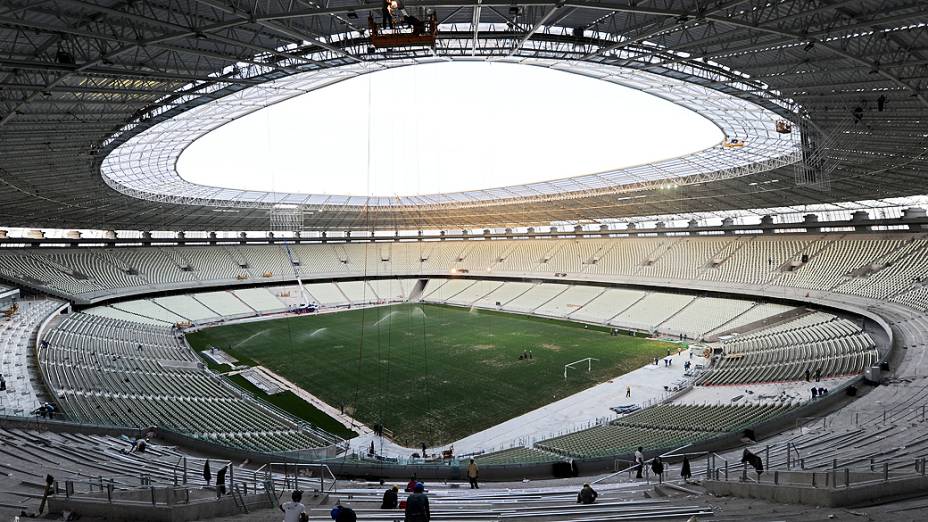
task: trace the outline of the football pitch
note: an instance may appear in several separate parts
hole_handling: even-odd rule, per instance
[[[612,336],[606,330],[562,321],[484,310],[422,304],[403,304],[216,327],[187,335],[192,346],[199,351],[211,345],[225,350],[245,364],[264,365],[333,406],[343,409],[368,426],[380,424],[391,431],[398,443],[414,447],[424,442],[431,446],[446,444],[638,368],[674,347],[669,343],[624,335]],[[564,376],[564,365],[588,357],[596,358],[589,373],[585,362]],[[519,360],[525,351],[531,351],[531,358]]]

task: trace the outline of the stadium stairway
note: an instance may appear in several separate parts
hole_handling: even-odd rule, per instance
[[[47,398],[44,392],[44,384],[34,357],[36,337],[42,323],[51,315],[63,307],[65,303],[56,299],[34,298],[17,300],[18,311],[9,318],[0,318],[0,372],[6,384],[6,390],[0,392],[0,415],[20,415],[27,416]]]
[[[594,505],[577,505],[576,495],[585,480],[576,478],[534,482],[530,484],[514,483],[482,483],[479,491],[468,490],[466,483],[431,486],[429,492],[433,520],[464,521],[514,520],[571,521],[651,520],[741,522],[748,520],[759,522],[787,521],[794,522],[822,522],[836,520],[888,520],[904,522],[923,521],[928,504],[926,499],[911,499],[883,505],[848,508],[813,508],[732,497],[717,497],[707,493],[697,482],[685,483],[677,479],[659,485],[620,476],[611,478],[609,484],[593,484],[600,496]],[[359,520],[383,522],[403,521],[402,511],[379,510],[382,491],[389,486],[348,484],[338,493],[325,497],[303,496],[311,520],[329,520],[329,511],[338,502],[355,510]],[[266,509],[223,519],[231,521],[278,522],[281,518],[279,510]],[[680,467],[672,465],[668,476],[675,477]],[[290,497],[288,490],[278,493],[283,497]],[[400,499],[405,498],[406,493],[400,492]]]
[[[179,478],[178,463],[185,459],[188,470],[188,484],[193,487],[206,486],[201,474],[206,458],[187,451],[152,441],[144,453],[127,453],[132,443],[129,437],[76,433],[41,431],[6,426],[0,429],[0,518],[19,515],[21,511],[36,513],[43,493],[46,474],[52,475],[61,485],[68,480],[87,483],[105,478],[113,480],[116,487],[138,487],[142,476],[154,483],[168,484]],[[229,462],[210,458],[212,470],[217,470]]]
[[[594,505],[577,504],[576,497],[582,483],[579,478],[543,482],[560,484],[551,486],[528,486],[524,484],[484,484],[482,489],[472,490],[459,483],[435,485],[428,488],[432,520],[467,521],[512,520],[574,520],[579,521],[632,520],[688,520],[695,516],[700,520],[710,520],[713,513],[710,506],[696,498],[664,498],[654,491],[654,485],[643,482],[629,482],[595,485],[600,497]],[[402,510],[380,510],[382,492],[390,485],[369,484],[357,485],[349,483],[315,505],[312,498],[304,498],[311,521],[329,519],[329,512],[336,503],[353,508],[361,521],[390,522],[403,519]],[[279,511],[264,510],[226,519],[259,522],[280,520]],[[289,491],[284,491],[281,497],[289,497]],[[401,501],[408,494],[400,492]]]

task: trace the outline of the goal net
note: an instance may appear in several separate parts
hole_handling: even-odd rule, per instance
[[[568,369],[575,369],[576,366],[580,366],[582,369],[582,363],[587,363],[587,371],[590,372],[592,367],[592,361],[598,361],[598,359],[589,357],[576,361],[564,365],[564,379],[567,380],[568,376]]]

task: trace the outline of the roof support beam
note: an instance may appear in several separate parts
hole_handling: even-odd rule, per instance
[[[304,34],[300,31],[298,31],[271,20],[265,20],[259,19],[251,14],[231,8],[226,3],[215,0],[195,0],[199,3],[202,3],[209,6],[247,21],[256,23],[265,28],[286,36],[303,41],[307,41],[329,51],[343,56],[354,62],[360,62],[365,61],[342,49],[325,42],[323,37],[315,34]]]
[[[477,50],[479,31],[479,27],[481,11],[481,4],[482,0],[477,0],[477,1],[473,8],[472,22],[471,23],[473,32],[472,41],[471,56],[475,56]]]
[[[76,67],[71,71],[63,74],[45,85],[46,90],[55,87],[74,75],[84,72],[129,52],[142,48],[147,45],[162,43],[186,37],[195,37],[198,32],[187,30],[154,38],[123,46]],[[24,99],[12,110],[0,119],[0,129],[14,118],[32,100],[41,95],[39,90]],[[224,22],[202,29],[202,31],[213,31],[242,25],[242,22]]]
[[[511,57],[529,41],[535,33],[541,29],[544,25],[554,14],[557,10],[561,8],[563,4],[559,2],[550,8],[541,19],[536,22],[531,29],[527,32],[516,46],[508,52],[507,57]]]
[[[652,38],[657,35],[671,30],[676,31],[684,30],[690,22],[678,16],[677,21],[677,28],[670,27],[665,23],[668,19],[664,19],[657,23],[655,28],[644,33],[601,49],[586,55],[581,59],[588,60],[602,54],[622,49],[628,46],[642,43]],[[706,12],[696,13],[693,23],[701,22],[705,16],[717,13],[748,2],[751,0],[731,0],[721,4]]]

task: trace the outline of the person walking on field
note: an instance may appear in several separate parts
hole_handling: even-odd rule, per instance
[[[631,390],[630,385],[627,385],[626,388],[626,398],[630,398],[631,396]]]
[[[475,460],[471,457],[467,470],[467,475],[470,485],[471,489],[479,489],[478,480],[479,470]]]

